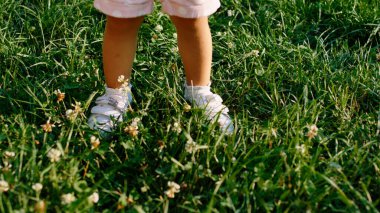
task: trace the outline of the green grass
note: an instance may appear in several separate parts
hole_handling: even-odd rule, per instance
[[[112,212],[118,211],[144,212],[244,212],[259,211],[298,212],[311,211],[378,212],[380,208],[380,61],[380,2],[371,0],[356,1],[330,0],[325,1],[279,0],[227,0],[222,2],[222,8],[210,18],[214,44],[213,73],[213,90],[222,96],[238,126],[237,132],[230,137],[222,135],[214,125],[208,124],[198,111],[185,112],[182,87],[184,80],[183,69],[178,53],[172,51],[176,46],[173,27],[168,18],[157,10],[146,18],[140,32],[140,37],[132,81],[135,99],[133,109],[109,140],[102,139],[99,148],[91,149],[90,137],[100,135],[87,127],[86,121],[93,98],[104,91],[104,81],[101,69],[101,52],[104,17],[92,7],[92,1],[74,0],[69,1],[37,0],[30,1],[0,0],[0,144],[1,162],[0,179],[9,183],[9,191],[0,192],[0,212],[33,212],[38,201],[43,201],[49,212]],[[132,137],[123,131],[133,118],[141,118],[138,137]],[[81,103],[82,111],[75,120],[69,120],[64,114],[77,103]],[[170,180],[182,185],[172,200],[165,195]],[[185,148],[189,137],[204,148],[189,154]],[[60,150],[62,154],[59,162],[50,162],[47,155],[52,148]],[[62,204],[61,195],[73,193],[77,199],[69,204]],[[50,133],[44,132],[41,126],[49,120],[56,125]],[[67,95],[63,102],[57,102],[54,92],[58,88]],[[94,192],[99,192],[99,203],[93,204],[86,198]],[[306,137],[312,124],[319,128],[315,138]],[[34,183],[41,183],[43,187],[41,193],[31,189]],[[172,125],[176,122],[183,128],[180,133],[173,131]],[[158,23],[165,29],[159,33],[153,29]],[[15,156],[7,156],[14,151]]]

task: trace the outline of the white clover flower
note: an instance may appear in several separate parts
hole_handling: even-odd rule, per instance
[[[258,50],[253,50],[252,53],[253,56],[258,57],[259,57],[260,51]]]
[[[166,192],[165,190],[165,194],[170,198],[174,198],[175,197],[175,193],[179,193],[180,191],[180,185],[179,185],[176,183],[172,181],[168,181],[168,186],[169,188]]]
[[[62,154],[60,150],[52,148],[52,150],[51,148],[47,154],[48,159],[49,158],[51,162],[58,162],[60,159],[61,154]]]
[[[163,29],[164,28],[160,25],[156,25],[156,27],[154,28],[156,32],[161,32]]]
[[[11,158],[15,156],[15,152],[10,151],[6,151],[5,150],[4,155],[6,158]]]
[[[36,183],[32,185],[32,189],[37,192],[40,192],[42,190],[43,186],[41,183]]]
[[[61,197],[61,202],[63,205],[67,205],[75,201],[76,199],[76,198],[73,193],[69,193],[67,194],[63,194]]]
[[[314,138],[318,133],[318,127],[314,124],[309,127],[309,131],[306,136],[310,139]]]
[[[7,160],[4,160],[3,165],[5,166],[0,166],[0,170],[1,168],[3,172],[9,171],[12,167],[12,163],[11,165]]]
[[[150,189],[149,186],[145,185],[139,189],[142,191],[140,192],[144,193],[148,191]]]
[[[187,139],[187,141],[185,145],[185,150],[189,153],[191,154],[197,151],[197,150],[204,149],[208,149],[208,146],[206,145],[199,145],[194,141],[190,135],[191,134],[189,134],[185,132],[185,135]]]
[[[9,186],[8,182],[4,180],[0,180],[0,193],[5,192],[9,190]]]
[[[271,128],[271,135],[275,137],[276,139],[277,137],[277,128]]]
[[[178,46],[173,46],[175,47],[170,48],[171,52],[176,53],[179,51]]]
[[[191,161],[187,162],[184,166],[184,170],[191,170],[193,166],[193,163]]]
[[[75,105],[73,104],[72,103],[73,109],[70,109],[66,110],[65,114],[67,119],[71,120],[69,121],[74,121],[80,113],[82,113],[81,103],[79,102],[75,102]]]
[[[100,141],[99,138],[95,137],[96,136],[91,136],[90,138],[90,142],[92,146],[91,145],[91,149],[95,149],[100,145]]]
[[[181,133],[182,130],[180,124],[178,122],[174,122],[172,129],[173,131],[179,133],[177,134]]]
[[[124,75],[120,75],[120,77],[119,75],[117,80],[119,83],[123,83],[125,80],[125,76]]]
[[[79,102],[75,102],[75,105],[71,105],[74,107],[74,111],[77,115],[78,114],[82,112],[81,103]]]
[[[191,109],[191,105],[187,104],[184,105],[184,110],[185,112],[189,112]]]
[[[228,49],[229,48],[231,49],[235,47],[235,44],[232,42],[227,42]]]
[[[188,140],[185,145],[185,149],[187,152],[191,154],[197,150],[197,143],[191,140]]]
[[[137,117],[135,118],[133,118],[130,126],[134,127],[138,127],[138,125],[141,120],[141,118]]]
[[[234,15],[235,11],[233,10],[228,10],[227,13],[228,16],[230,17]]]
[[[63,93],[58,89],[59,90],[55,90],[54,93],[55,95],[56,93],[57,98],[57,102],[59,102],[63,101],[65,97],[65,93]]]
[[[95,192],[88,197],[88,201],[91,203],[97,203],[99,200],[99,196],[98,192]]]
[[[130,91],[129,83],[129,79],[125,78],[125,76],[124,75],[120,75],[117,80],[120,84],[121,82],[121,84],[120,88],[124,91]]]
[[[56,126],[55,125],[50,123],[50,117],[47,122],[45,122],[47,123],[40,126],[43,128],[44,132],[48,132],[46,133],[52,132],[52,128]]]
[[[137,137],[138,133],[139,133],[138,128],[138,126],[129,125],[131,126],[127,126],[124,130],[124,132],[125,132],[131,136],[133,137]]]
[[[66,114],[65,112],[67,118],[70,120],[72,120],[72,121],[76,119],[77,115],[77,113],[75,113],[75,111],[71,109],[66,110]]]
[[[158,35],[154,34],[155,35],[152,35],[151,41],[154,42],[156,42],[157,38],[158,40]]]
[[[295,147],[298,152],[302,155],[305,155],[307,151],[305,145],[303,144],[301,145],[296,145],[296,147]]]

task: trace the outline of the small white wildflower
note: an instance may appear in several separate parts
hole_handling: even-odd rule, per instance
[[[138,127],[138,125],[141,120],[139,117],[135,117],[137,118],[132,119],[131,125],[130,126],[134,127]]]
[[[63,93],[58,89],[59,90],[55,90],[54,93],[55,95],[56,93],[57,98],[57,102],[59,102],[63,101],[65,97],[65,93]]]
[[[228,49],[229,48],[231,49],[235,47],[234,43],[232,42],[227,42]]]
[[[170,198],[174,198],[175,197],[175,193],[179,193],[180,191],[180,186],[176,183],[172,181],[168,181],[168,185],[169,189],[166,191],[165,190],[165,194]]]
[[[92,136],[90,137],[91,149],[95,149],[100,145],[100,141],[99,138],[95,137],[96,136]]]
[[[191,135],[185,132],[185,135],[187,139],[187,141],[185,145],[185,150],[189,153],[191,154],[197,151],[197,150],[204,149],[208,149],[208,146],[206,145],[199,145],[195,142],[194,141],[191,136]]]
[[[153,34],[151,40],[152,42],[156,42],[157,38],[158,40],[158,35],[157,34]]]
[[[184,110],[185,112],[189,112],[191,109],[191,105],[187,104],[184,105]]]
[[[121,84],[120,88],[125,91],[129,91],[130,90],[129,83],[129,79],[125,78],[125,76],[124,75],[120,75],[117,80],[120,84],[121,82]]]
[[[305,155],[306,153],[306,148],[304,144],[300,145],[296,145],[296,147],[295,147],[298,152],[302,155]]]
[[[140,189],[142,193],[144,193],[148,191],[149,190],[149,186],[145,185],[146,186],[141,187],[141,189]]]
[[[69,193],[67,194],[63,194],[61,197],[61,202],[63,205],[67,205],[75,201],[76,199],[76,198],[73,193]]]
[[[125,91],[130,91],[129,83],[130,82],[126,81],[119,87]]]
[[[42,190],[43,186],[41,183],[36,183],[32,185],[32,189],[37,192],[40,192]]]
[[[15,156],[15,152],[7,151],[5,151],[4,154],[5,158],[13,158]]]
[[[173,131],[179,133],[177,134],[181,133],[182,130],[180,124],[178,122],[174,122],[172,129]]]
[[[137,137],[138,133],[139,133],[138,128],[138,126],[134,126],[130,125],[131,126],[127,126],[124,130],[124,132],[125,132],[131,136],[133,137]]]
[[[310,139],[314,138],[318,133],[318,127],[314,124],[309,127],[309,131],[306,136]]]
[[[235,11],[233,10],[228,10],[227,13],[228,16],[230,17],[234,15]]]
[[[5,159],[3,163],[4,167],[2,166],[0,166],[0,168],[3,172],[7,172],[10,171],[11,167],[12,169],[12,164],[11,164],[6,160]]]
[[[189,153],[191,154],[192,153],[196,151],[197,149],[197,143],[191,140],[188,140],[185,146],[185,150]]]
[[[219,31],[215,34],[218,36],[222,36],[222,32]]]
[[[71,120],[69,121],[74,121],[80,113],[82,113],[81,103],[79,102],[75,102],[75,105],[73,104],[72,103],[73,109],[70,109],[66,110],[65,114],[67,119]]]
[[[277,128],[271,128],[271,135],[275,137],[276,139],[277,137]]]
[[[5,192],[9,190],[9,186],[8,182],[4,180],[0,180],[0,193]]]
[[[41,125],[41,126],[45,132],[50,133],[48,132],[52,132],[52,128],[56,126],[55,125],[50,123],[50,117],[47,122],[46,123],[46,124]]]
[[[176,53],[179,51],[178,46],[173,46],[175,47],[170,48],[171,52]]]
[[[173,33],[173,38],[177,39],[178,37],[177,33]]]
[[[60,150],[52,148],[52,150],[51,148],[47,154],[48,159],[49,158],[51,162],[58,162],[60,159],[61,154],[62,154]]]
[[[124,75],[120,75],[117,80],[119,83],[123,83],[125,80],[125,76]]]
[[[88,197],[88,201],[91,203],[97,203],[99,200],[99,196],[98,192],[95,192]]]
[[[75,113],[75,111],[71,109],[66,110],[66,114],[65,112],[67,118],[70,120],[72,120],[72,121],[76,119],[77,115],[77,113]]]
[[[187,162],[184,166],[184,170],[191,170],[193,166],[193,163],[191,161]]]
[[[154,28],[156,32],[160,32],[164,29],[163,28],[162,26],[158,24],[158,26],[157,24],[155,28]]]
[[[82,112],[81,103],[79,102],[75,102],[75,105],[71,105],[74,107],[74,112],[78,114]]]
[[[254,57],[259,57],[260,51],[258,50],[254,50],[253,49],[252,54]]]

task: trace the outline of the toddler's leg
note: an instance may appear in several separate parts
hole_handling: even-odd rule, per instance
[[[103,51],[103,67],[106,80],[106,83],[109,88],[117,88],[121,86],[117,80],[120,75],[124,75],[126,79],[130,79],[132,69],[132,65],[134,60],[136,50],[138,30],[144,18],[145,17],[129,18],[118,18],[107,16],[107,20],[105,32],[104,36]]]
[[[186,75],[186,79],[187,85],[202,86],[207,86],[210,82],[211,67],[212,57],[212,41],[210,29],[208,23],[208,17],[195,18],[191,19],[187,18],[183,18],[176,16],[171,16],[171,20],[172,20],[177,30],[178,40],[178,45],[184,66]]]
[[[125,113],[132,101],[132,95],[130,89],[120,88],[121,83],[117,81],[119,76],[123,75],[128,79],[130,79],[131,71],[136,49],[138,30],[143,20],[143,17],[133,18],[115,18],[107,15],[107,20],[104,38],[103,51],[103,65],[107,86],[105,94],[97,98],[95,102],[97,104],[91,110],[91,115],[88,120],[89,128],[101,130],[101,132],[111,132],[115,126],[114,121],[123,121],[123,113]]]
[[[182,18],[175,16],[171,16],[171,18],[176,27],[178,36],[178,43],[179,49],[185,69],[186,76],[185,97],[188,101],[190,101],[198,107],[205,109],[206,115],[209,120],[217,121],[221,128],[228,134],[233,133],[234,129],[232,120],[228,114],[228,108],[222,103],[223,101],[219,95],[215,94],[210,91],[210,80],[212,56],[212,41],[210,29],[208,23],[208,17],[195,18],[191,19],[187,18]]]

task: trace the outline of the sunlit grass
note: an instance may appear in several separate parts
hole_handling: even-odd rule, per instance
[[[139,42],[132,80],[134,99],[132,109],[108,140],[89,128],[86,123],[94,98],[104,92],[104,84],[101,61],[101,51],[104,17],[92,7],[92,1],[54,1],[50,0],[18,1],[0,1],[0,167],[0,212],[61,211],[97,212],[102,211],[173,212],[298,211],[360,211],[377,212],[380,207],[380,152],[379,148],[380,90],[379,78],[380,3],[376,1],[299,1],[226,0],[219,11],[210,18],[214,44],[212,87],[224,100],[235,120],[237,131],[231,136],[223,135],[215,124],[209,124],[198,110],[189,108],[183,97],[184,70],[176,48],[175,30],[167,16],[157,10],[146,18],[140,32]]]

